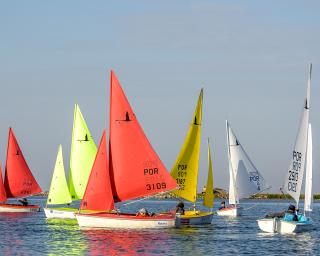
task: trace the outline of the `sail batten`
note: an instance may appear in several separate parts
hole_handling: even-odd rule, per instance
[[[72,135],[72,141],[70,157],[69,187],[70,194],[73,200],[77,200],[82,199],[84,193],[86,188],[87,183],[90,173],[96,154],[97,150],[96,145],[93,139],[83,116],[78,105],[75,103],[74,115],[74,119]]]
[[[50,187],[47,202],[48,205],[63,204],[67,204],[72,202],[71,196],[69,190],[67,182],[65,175],[63,160],[62,146],[60,145],[59,144],[58,152],[54,169]]]
[[[13,198],[29,196],[40,193],[42,191],[40,187],[32,174],[30,169],[25,160],[25,159],[14,134],[12,128],[9,128],[8,144],[7,151],[7,155],[6,164],[4,185],[6,192],[7,198]]]
[[[111,70],[110,89],[110,104],[109,155],[109,162],[111,185],[115,202],[119,202],[146,196],[156,195],[160,192],[169,191],[177,187],[175,180],[170,175],[160,159],[152,147],[138,121],[119,82],[114,72]]]
[[[179,186],[179,190],[173,191],[177,196],[194,203],[196,200],[197,191],[198,173],[199,169],[200,147],[201,136],[202,114],[203,90],[201,90],[198,99],[197,105],[193,116],[190,125],[186,138],[179,154],[171,171],[171,176],[176,179],[176,181]]]

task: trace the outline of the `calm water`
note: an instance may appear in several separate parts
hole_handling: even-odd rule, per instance
[[[311,231],[303,234],[289,235],[266,234],[261,232],[257,226],[256,219],[273,210],[282,210],[288,206],[288,202],[284,201],[259,200],[259,201],[248,200],[244,202],[242,206],[247,209],[242,217],[231,219],[215,216],[212,225],[193,228],[185,228],[162,230],[136,231],[128,230],[102,230],[86,231],[80,230],[75,223],[47,222],[43,212],[26,214],[0,214],[0,255],[263,255],[320,255],[320,249],[319,240],[320,236],[319,217],[320,203],[314,203],[313,219],[315,228]],[[122,211],[135,211],[143,206],[151,211],[173,209],[177,201],[165,201],[149,200],[120,207]],[[34,198],[29,201],[44,206],[46,198]],[[215,204],[219,206],[219,201]]]

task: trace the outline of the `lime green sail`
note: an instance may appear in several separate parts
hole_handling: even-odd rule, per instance
[[[208,174],[207,178],[206,189],[203,202],[203,205],[209,208],[213,208],[214,195],[213,190],[213,176],[212,163],[211,152],[209,140],[208,138]]]
[[[72,201],[67,182],[65,175],[63,160],[62,147],[63,146],[59,145],[55,166],[52,178],[49,192],[47,202],[48,205],[61,204],[67,204],[72,202]]]
[[[182,148],[171,171],[171,176],[176,179],[177,183],[180,188],[173,192],[178,196],[187,200],[194,203],[196,201],[197,187],[198,174],[200,151],[200,140],[201,132],[202,112],[203,90],[202,88],[198,100],[197,106],[192,119],[188,133]]]
[[[96,145],[92,137],[85,121],[78,105],[75,103],[74,117],[74,121],[72,135],[72,140],[70,158],[69,188],[72,200],[78,200],[82,199],[84,194],[94,160],[96,155],[97,149]]]

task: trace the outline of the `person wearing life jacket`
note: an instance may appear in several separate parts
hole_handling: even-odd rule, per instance
[[[296,207],[294,205],[290,204],[287,211],[285,212],[288,214],[292,215],[293,217],[292,216],[292,221],[298,221],[298,211],[300,210],[296,209]]]
[[[184,215],[185,212],[184,207],[184,203],[181,201],[180,200],[176,207],[176,213],[183,215]]]

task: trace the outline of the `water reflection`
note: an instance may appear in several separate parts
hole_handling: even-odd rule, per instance
[[[46,232],[47,235],[46,240],[46,246],[47,246],[46,250],[49,252],[48,255],[83,255],[87,249],[86,241],[79,230],[76,220],[48,220],[46,225],[49,232]]]
[[[88,253],[93,256],[100,255],[139,255],[158,254],[162,254],[166,252],[166,243],[169,239],[170,234],[161,230],[151,230],[147,231],[133,230],[81,230],[82,234],[86,237],[88,248]]]

